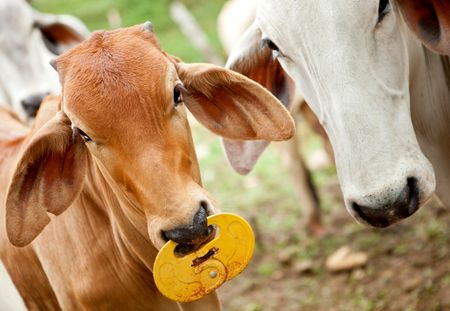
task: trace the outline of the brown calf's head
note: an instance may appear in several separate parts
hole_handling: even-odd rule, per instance
[[[291,137],[294,132],[294,123],[286,110],[268,91],[241,75],[219,67],[205,64],[185,64],[179,62],[162,51],[148,23],[130,28],[107,32],[96,32],[88,40],[57,58],[56,64],[63,90],[60,111],[30,138],[10,186],[7,204],[8,235],[15,245],[26,245],[40,232],[49,221],[47,213],[59,214],[72,204],[82,190],[84,181],[93,163],[105,178],[131,221],[144,223],[151,242],[159,249],[168,238],[188,245],[200,241],[208,235],[205,216],[215,212],[215,205],[210,195],[202,188],[198,166],[185,109],[186,106],[200,123],[218,135],[231,139],[247,139],[283,140]]]

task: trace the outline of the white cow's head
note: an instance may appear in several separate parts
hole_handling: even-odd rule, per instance
[[[59,83],[57,75],[49,64],[50,60],[84,39],[88,34],[86,27],[77,19],[71,16],[43,14],[33,10],[25,0],[0,0],[0,104],[10,104],[24,118],[33,117],[43,97],[50,93],[59,92]]]
[[[404,35],[405,31],[404,24],[394,4],[387,0],[260,0],[256,21],[247,31],[230,57],[228,67],[249,75],[262,72],[261,64],[279,62],[284,70],[292,77],[325,128],[331,140],[335,153],[338,173],[347,209],[360,222],[379,227],[387,226],[414,213],[418,208],[434,191],[435,181],[433,169],[419,148],[411,120],[409,89],[409,57]],[[252,153],[242,148],[247,155]],[[228,155],[233,156],[233,152],[228,151]],[[272,55],[276,60],[269,60]]]

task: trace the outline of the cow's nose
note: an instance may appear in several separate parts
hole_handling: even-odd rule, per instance
[[[209,240],[214,230],[212,226],[207,225],[207,202],[201,202],[199,210],[196,213],[193,218],[192,223],[170,230],[161,232],[165,240],[171,240],[179,244],[176,250],[181,253],[186,253],[196,249],[196,248],[204,243]]]
[[[21,101],[22,106],[24,109],[27,115],[27,117],[32,118],[30,117],[35,117],[37,112],[44,97],[48,95],[50,93],[42,93],[40,94],[35,94],[27,97]]]
[[[402,219],[409,217],[419,209],[419,190],[416,178],[407,178],[407,184],[397,198],[394,203],[387,205],[373,207],[360,205],[353,201],[352,207],[356,215],[364,221],[373,226],[382,228],[390,225]]]

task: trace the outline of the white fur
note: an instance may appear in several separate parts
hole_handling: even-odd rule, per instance
[[[217,29],[218,35],[226,53],[229,54],[233,47],[244,32],[252,23],[254,21],[256,12],[257,0],[229,0],[224,5],[217,19]]]
[[[32,25],[36,22],[47,25],[56,22],[64,24],[73,29],[82,36],[86,37],[88,32],[85,26],[73,16],[43,14],[33,10],[25,0],[0,0],[0,105],[11,105],[22,118],[26,116],[20,101],[31,95],[47,93],[60,93],[60,88],[57,74],[48,62],[57,56],[49,51],[45,45],[40,30]]]
[[[27,310],[23,301],[21,297],[13,283],[2,262],[0,260],[0,304],[1,310],[16,311],[23,311]]]
[[[319,1],[315,0],[261,0],[258,4],[257,18],[253,28],[262,32],[262,37],[270,38],[280,49],[282,54],[278,59],[286,71],[296,82],[297,86],[321,121],[329,135],[335,152],[338,174],[348,210],[353,214],[352,202],[368,206],[386,206],[394,202],[406,185],[407,177],[417,178],[421,204],[432,194],[436,186],[432,162],[437,176],[437,193],[446,204],[450,204],[450,101],[449,88],[446,82],[447,73],[441,61],[449,61],[425,49],[405,26],[393,3],[393,10],[377,25],[379,0],[351,1],[347,0]],[[235,49],[229,59],[237,58],[249,48],[241,42],[241,46]]]

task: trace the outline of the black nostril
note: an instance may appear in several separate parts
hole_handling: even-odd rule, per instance
[[[32,117],[36,116],[36,114],[41,104],[43,99],[49,94],[47,93],[43,93],[39,94],[35,94],[27,97],[21,101],[22,106],[24,109],[28,117]]]
[[[417,178],[411,177],[407,179],[407,184],[394,202],[390,204],[372,207],[360,205],[353,201],[352,207],[355,213],[363,220],[375,227],[386,227],[400,220],[408,217],[415,213],[418,210],[420,201],[420,192],[417,183]]]
[[[200,207],[196,214],[194,216],[193,221],[193,225],[196,226],[206,226],[207,224],[207,215],[208,217],[207,206],[208,208],[207,202],[203,201],[200,203]]]
[[[182,244],[197,245],[203,243],[209,236],[213,230],[207,226],[207,218],[208,214],[207,209],[207,202],[201,202],[200,207],[194,216],[191,224],[184,225],[174,229],[165,231],[162,232],[163,239],[167,241],[171,240],[177,243]]]
[[[407,185],[409,189],[409,193],[408,212],[408,216],[412,215],[413,214],[418,210],[420,202],[420,192],[417,183],[417,179],[413,177],[411,177],[407,179]]]
[[[383,209],[378,210],[378,209],[373,208],[357,204],[355,201],[352,205],[352,207],[355,213],[362,219],[371,225],[375,227],[382,228],[386,227],[390,225],[390,223],[388,220],[386,211]]]

